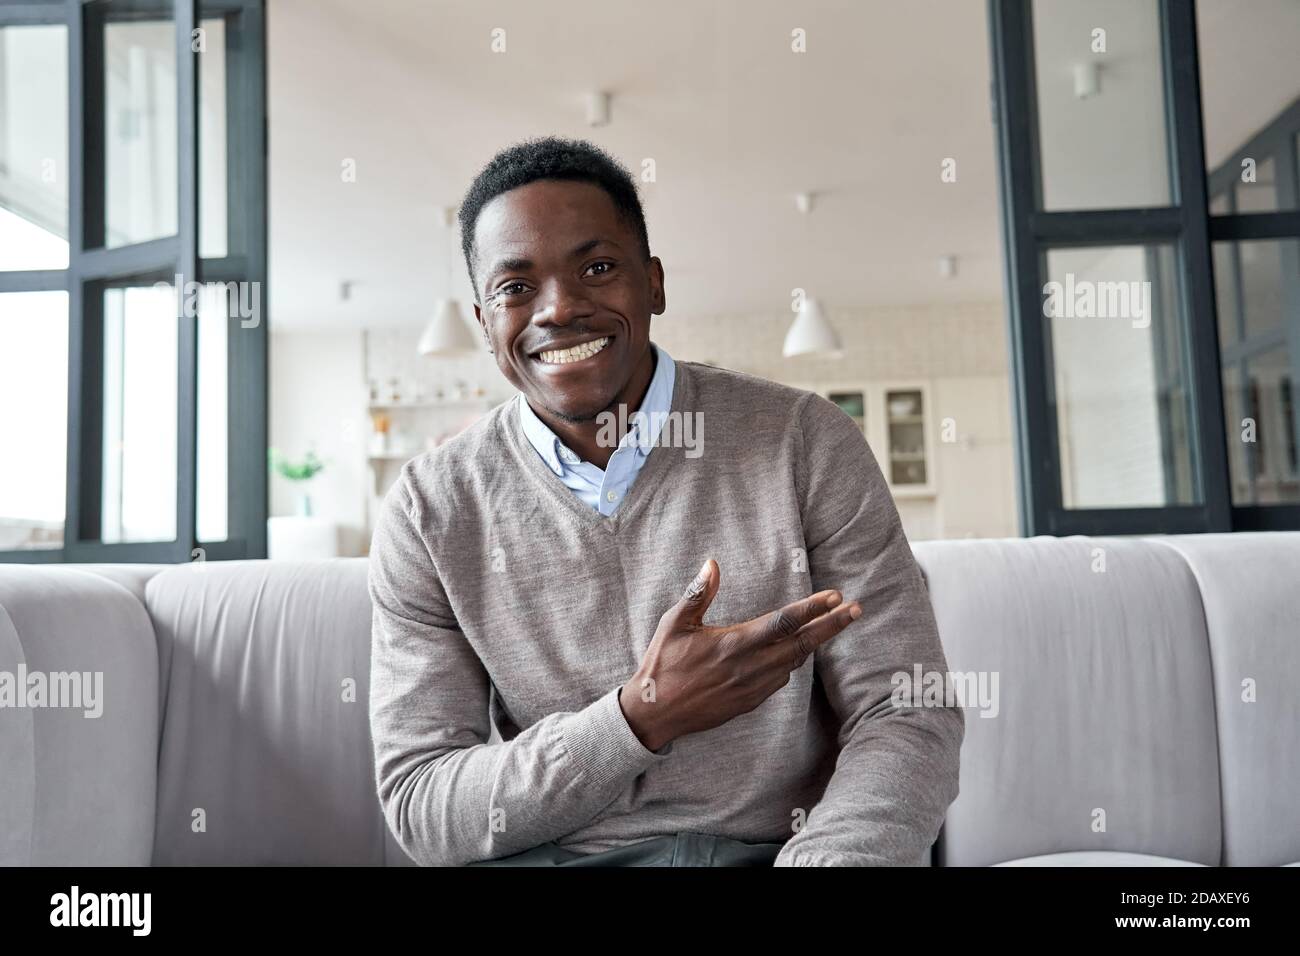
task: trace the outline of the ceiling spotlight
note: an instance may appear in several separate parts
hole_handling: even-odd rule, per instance
[[[610,121],[611,107],[611,96],[608,92],[597,91],[588,94],[587,101],[587,124],[594,127],[607,125]]]
[[[1096,95],[1100,92],[1100,65],[1093,60],[1076,63],[1073,70],[1074,78],[1074,91],[1077,98],[1084,99]]]

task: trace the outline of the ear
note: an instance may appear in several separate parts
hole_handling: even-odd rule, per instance
[[[491,339],[487,329],[486,324],[480,304],[476,301],[473,306],[474,314],[482,332],[487,348],[488,354],[495,354],[492,345]]]
[[[650,301],[652,315],[662,315],[666,309],[666,298],[664,272],[661,261],[658,256],[653,256],[649,261]]]

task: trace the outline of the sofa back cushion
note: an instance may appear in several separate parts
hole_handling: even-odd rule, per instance
[[[1186,558],[1199,583],[1208,630],[1221,770],[1224,864],[1251,866],[1300,863],[1300,532],[1181,536],[1161,540]]]
[[[79,866],[148,865],[152,853],[158,736],[157,661],[154,634],[143,605],[125,587],[87,571],[63,568],[0,565],[0,865]]]
[[[914,549],[926,577],[950,671],[983,675],[987,688],[997,674],[996,712],[968,707],[958,796],[946,818],[939,854],[941,865],[988,865],[1031,856],[1070,851],[1126,851],[1214,864],[1220,859],[1220,815],[1217,755],[1207,639],[1196,584],[1186,564],[1171,549],[1138,539],[1042,538],[918,543]]]
[[[400,864],[410,862],[389,835],[377,800],[368,722],[369,653],[371,618],[364,559],[321,562],[211,562],[175,567],[149,580],[145,598],[159,641],[164,716],[159,757],[155,864]]]

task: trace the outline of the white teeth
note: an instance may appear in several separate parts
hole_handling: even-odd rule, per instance
[[[608,336],[567,349],[546,351],[539,353],[538,357],[544,364],[565,364],[584,360],[593,356],[602,350],[611,341]]]

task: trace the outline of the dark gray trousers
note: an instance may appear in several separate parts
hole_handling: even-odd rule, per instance
[[[675,835],[659,837],[606,851],[584,855],[552,843],[546,843],[512,856],[470,864],[474,866],[509,866],[532,867],[567,866],[626,867],[770,867],[784,844],[778,843],[748,844],[720,836],[683,832]]]

